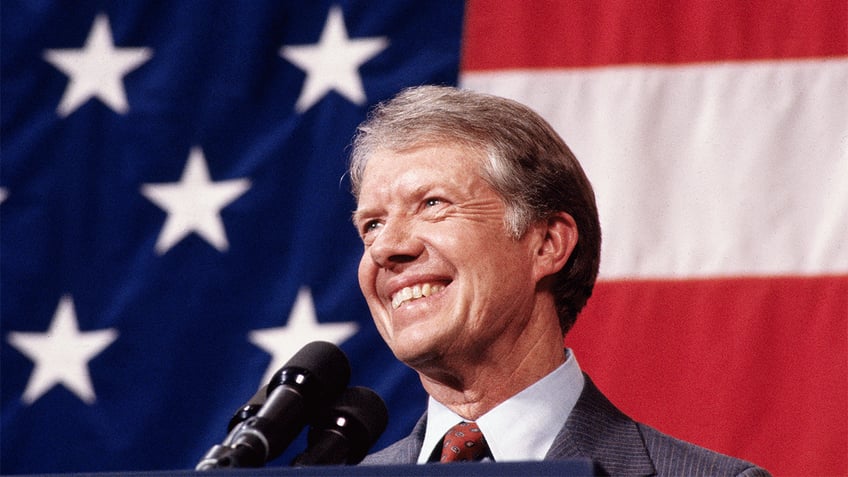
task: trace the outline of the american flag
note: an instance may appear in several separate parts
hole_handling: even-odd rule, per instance
[[[0,389],[2,404],[0,473],[191,469],[211,446],[223,440],[230,415],[296,351],[311,340],[339,343],[352,363],[351,384],[374,388],[389,405],[390,424],[375,449],[406,435],[426,404],[415,374],[396,361],[376,333],[358,287],[355,273],[362,247],[348,219],[354,207],[344,176],[349,140],[370,106],[413,84],[452,84],[514,98],[541,112],[573,148],[595,186],[605,235],[600,283],[567,343],[605,394],[632,416],[687,440],[753,461],[779,475],[848,475],[848,127],[848,5],[843,0],[718,2],[526,1],[211,1],[34,2],[2,1],[2,161],[0,165]],[[302,436],[272,465],[285,465],[306,446]]]

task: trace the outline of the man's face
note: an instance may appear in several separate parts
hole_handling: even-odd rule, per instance
[[[485,355],[512,344],[532,314],[534,302],[533,241],[526,238],[516,240],[508,235],[504,223],[505,206],[499,196],[479,175],[480,155],[458,147],[426,146],[402,152],[379,151],[369,158],[365,171],[354,221],[364,243],[364,251],[359,268],[359,282],[379,332],[398,358],[413,367],[425,366],[428,362],[458,359],[484,359]]]

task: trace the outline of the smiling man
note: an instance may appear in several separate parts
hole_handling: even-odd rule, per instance
[[[515,101],[448,87],[425,86],[407,90],[377,107],[359,128],[353,144],[350,172],[353,193],[358,203],[353,220],[365,245],[359,269],[359,282],[379,332],[398,359],[417,371],[430,398],[426,412],[408,437],[365,459],[364,464],[395,464],[463,460],[528,461],[548,459],[591,458],[604,473],[628,475],[768,475],[765,471],[748,463],[674,439],[625,416],[608,401],[581,370],[572,351],[563,349],[563,339],[591,294],[600,261],[600,228],[593,190],[578,161],[557,133],[536,113]]]

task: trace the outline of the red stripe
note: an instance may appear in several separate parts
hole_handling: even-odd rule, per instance
[[[632,1],[628,0],[584,0],[570,1],[548,0],[468,0],[466,30],[463,44],[462,67],[464,71],[521,68],[579,67],[621,64],[671,64],[736,60],[779,59],[839,56],[848,55],[848,3],[844,0],[797,1],[793,0],[750,0],[743,2],[726,2],[711,0],[687,0],[676,2],[661,0]]]
[[[848,275],[840,277],[617,282],[601,283],[566,343],[575,350],[580,363],[608,396],[628,414],[683,439],[756,462],[778,475],[848,475],[848,294]]]

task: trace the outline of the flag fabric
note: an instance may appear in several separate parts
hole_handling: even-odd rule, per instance
[[[596,189],[604,234],[601,276],[594,295],[566,341],[605,394],[632,416],[682,438],[753,461],[779,475],[848,475],[848,203],[848,6],[839,0],[804,3],[755,1],[729,5],[716,2],[522,1],[155,2],[134,0],[120,2],[2,2],[2,127],[0,171],[0,391],[2,402],[0,473],[189,469],[224,436],[229,418],[294,352],[311,340],[339,343],[352,362],[351,384],[372,387],[389,404],[390,423],[375,449],[406,435],[427,404],[415,374],[393,358],[374,328],[355,279],[361,246],[348,218],[354,207],[344,175],[350,138],[370,106],[413,84],[452,84],[518,99],[548,118],[576,153]],[[306,444],[301,435],[273,465],[286,465]]]
[[[400,87],[426,83],[457,83],[463,2],[348,2],[212,1],[32,2],[2,1],[2,143],[0,252],[2,263],[2,455],[0,473],[191,469],[213,445],[223,441],[230,416],[304,344],[319,339],[339,344],[352,361],[351,385],[371,387],[392,405],[392,424],[379,446],[403,435],[426,401],[415,374],[396,361],[378,336],[357,285],[356,272],[362,245],[349,217],[355,206],[345,178],[348,143],[371,104],[394,95]],[[302,436],[275,465],[287,465],[306,445]]]
[[[778,475],[848,475],[848,140],[848,2],[794,2],[784,1],[716,2],[693,0],[678,2],[527,2],[508,0],[493,8],[486,2],[469,2],[461,78],[463,86],[517,99],[543,114],[573,149],[595,187],[604,237],[600,282],[567,341],[580,361],[611,399],[632,416],[678,437],[756,462]]]

